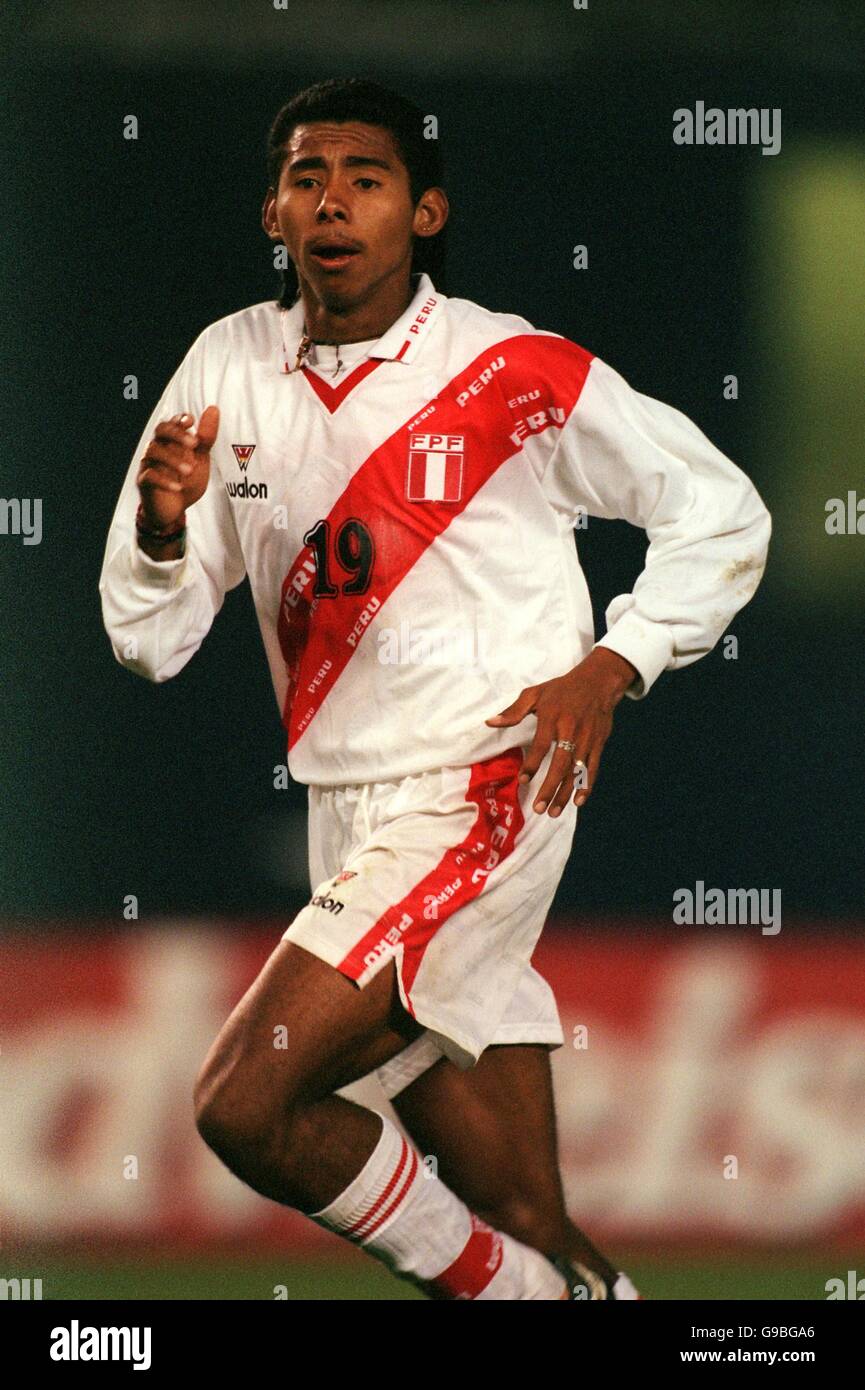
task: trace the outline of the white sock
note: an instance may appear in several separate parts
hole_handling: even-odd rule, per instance
[[[429,1176],[418,1154],[387,1117],[382,1116],[382,1134],[364,1167],[344,1192],[320,1212],[310,1214],[314,1222],[352,1241],[386,1264],[395,1273],[421,1286],[433,1298],[461,1300],[561,1300],[566,1287],[563,1277],[540,1252],[485,1224],[437,1177]]]

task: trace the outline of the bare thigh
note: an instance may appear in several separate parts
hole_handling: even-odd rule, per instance
[[[301,1101],[315,1101],[356,1080],[391,1058],[424,1030],[405,1011],[400,1000],[393,960],[362,990],[321,959],[292,942],[282,941],[226,1021],[205,1059],[196,1088],[196,1107],[200,1111],[220,1100],[241,1127],[244,1114],[259,1116]]]

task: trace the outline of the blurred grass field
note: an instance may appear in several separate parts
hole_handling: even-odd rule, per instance
[[[276,1257],[187,1258],[127,1257],[90,1258],[33,1252],[24,1259],[19,1251],[14,1259],[3,1260],[3,1274],[42,1279],[44,1300],[275,1300],[275,1289],[284,1286],[288,1301],[363,1301],[424,1300],[420,1293],[361,1252],[349,1252],[345,1258],[280,1259]],[[658,1260],[642,1252],[629,1259],[619,1251],[618,1264],[627,1271],[647,1300],[826,1300],[825,1280],[844,1274],[855,1258],[831,1253],[818,1256],[694,1258],[677,1255]]]

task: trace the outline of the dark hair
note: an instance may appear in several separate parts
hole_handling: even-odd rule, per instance
[[[408,172],[411,198],[415,205],[427,189],[444,184],[444,170],[438,140],[425,138],[423,129],[425,118],[419,108],[398,94],[368,79],[328,79],[310,86],[296,94],[278,113],[269,132],[267,148],[267,173],[270,186],[276,191],[286,154],[286,144],[297,124],[316,121],[361,122],[385,128],[390,132]],[[411,274],[427,273],[441,292],[446,293],[444,279],[446,227],[435,236],[414,238]],[[287,309],[296,300],[299,290],[295,268],[291,260],[282,273],[283,286],[279,302]]]

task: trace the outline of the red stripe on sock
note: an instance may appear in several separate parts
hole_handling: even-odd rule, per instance
[[[405,1139],[401,1137],[402,1145],[398,1162],[391,1178],[382,1192],[370,1208],[359,1217],[344,1233],[349,1238],[359,1238],[365,1234],[362,1230],[372,1218],[381,1211],[382,1207],[389,1205],[389,1200],[400,1180],[410,1156],[411,1151]]]
[[[463,1300],[476,1298],[486,1287],[501,1265],[503,1257],[503,1243],[501,1235],[472,1213],[472,1232],[462,1252],[450,1266],[433,1279],[425,1282],[425,1286],[432,1295],[444,1299]]]
[[[377,1218],[370,1226],[361,1233],[361,1238],[365,1243],[378,1229],[397,1209],[401,1204],[411,1188],[418,1168],[418,1158],[415,1150],[410,1150],[410,1168],[399,1190],[395,1192],[392,1199],[387,1207],[382,1209]]]

